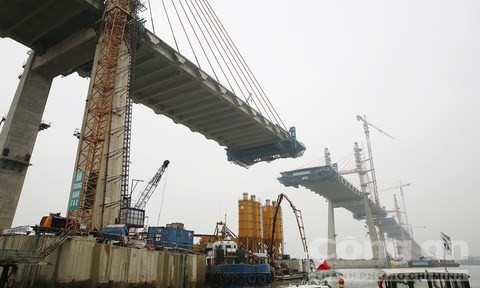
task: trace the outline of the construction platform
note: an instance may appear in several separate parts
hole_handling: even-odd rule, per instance
[[[181,124],[226,148],[228,161],[246,167],[261,161],[270,161],[281,158],[295,158],[303,155],[306,146],[297,140],[294,126],[287,130],[272,122],[257,111],[152,33],[142,29],[137,49],[133,101],[151,108],[155,113],[164,115]],[[0,37],[8,37],[32,49],[36,54],[33,70],[49,76],[68,75],[75,72],[84,77],[90,77],[104,5],[102,0],[61,0],[41,1],[29,0],[23,1],[3,0],[0,15]]]
[[[9,283],[18,287],[27,285],[29,287],[167,287],[204,287],[206,279],[206,256],[166,251],[142,249],[99,243],[94,237],[72,236],[44,259],[38,259],[34,251],[47,242],[55,240],[53,235],[19,235],[0,235],[0,270],[4,277],[0,280],[0,284],[5,284],[7,277]]]

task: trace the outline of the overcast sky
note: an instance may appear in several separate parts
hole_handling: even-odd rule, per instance
[[[450,236],[454,242],[467,244],[469,254],[480,255],[478,219],[480,215],[477,177],[480,173],[479,85],[480,80],[480,1],[447,1],[260,1],[239,1],[209,1],[215,10],[287,127],[296,126],[298,139],[308,147],[303,157],[258,164],[246,169],[227,162],[224,147],[140,105],[134,105],[131,178],[146,180],[136,189],[137,194],[167,158],[171,162],[159,186],[147,205],[148,224],[161,226],[173,222],[184,222],[185,228],[199,233],[213,233],[216,221],[226,219],[231,230],[238,231],[238,201],[244,192],[257,195],[260,200],[276,199],[279,193],[286,193],[302,213],[311,254],[318,258],[326,253],[326,246],[317,245],[327,236],[327,204],[325,199],[303,188],[285,188],[277,180],[281,172],[300,168],[314,161],[321,163],[324,148],[329,148],[334,162],[351,155],[354,141],[366,146],[362,124],[356,120],[356,115],[365,115],[371,123],[393,136],[395,141],[371,128],[371,140],[379,190],[411,182],[404,190],[409,221],[419,244],[440,240],[440,230]],[[72,135],[75,128],[80,128],[89,79],[80,78],[77,74],[54,80],[43,119],[52,123],[51,128],[39,133],[13,225],[33,225],[50,212],[60,212],[65,215],[78,140]],[[0,114],[6,116],[29,50],[9,39],[0,39]],[[336,227],[339,241],[369,244],[363,221],[354,220],[349,212],[336,208]],[[288,205],[283,205],[286,252],[296,257],[304,256],[294,216]],[[389,209],[393,209],[393,195],[398,189],[380,192],[380,201]],[[152,11],[155,25],[161,25],[160,3],[153,3]],[[339,252],[341,257],[356,256],[349,252]],[[364,257],[371,257],[370,249],[364,249]],[[160,36],[163,28],[154,26]],[[457,251],[459,256],[466,256],[464,251]]]

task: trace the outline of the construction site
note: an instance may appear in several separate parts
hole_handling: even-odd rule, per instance
[[[246,168],[261,161],[301,156],[306,147],[296,139],[295,128],[284,128],[263,115],[258,107],[268,104],[258,87],[243,100],[221,84],[145,28],[139,14],[146,6],[140,1],[117,0],[105,1],[52,1],[48,3],[8,1],[0,13],[0,36],[10,38],[32,49],[21,76],[16,93],[8,114],[2,121],[0,171],[1,190],[0,229],[10,229],[28,168],[38,132],[49,127],[41,120],[52,81],[56,76],[74,73],[91,79],[82,126],[77,135],[79,142],[66,216],[51,214],[45,217],[35,231],[36,236],[7,236],[15,231],[7,230],[1,238],[0,262],[2,269],[0,284],[29,283],[34,286],[81,285],[128,285],[132,283],[145,283],[167,287],[193,286],[204,282],[204,256],[132,249],[125,246],[129,233],[145,226],[145,206],[168,165],[166,161],[142,193],[138,201],[133,202],[129,182],[131,130],[131,111],[133,102],[140,103],[199,133],[225,147],[228,161]],[[152,241],[163,241],[156,236],[159,231],[151,230]],[[170,227],[161,228],[164,237]],[[248,85],[258,85],[249,79]],[[30,13],[23,13],[25,5]],[[179,248],[191,250],[188,246]]]
[[[212,234],[202,234],[187,223],[173,222],[163,226],[147,225],[146,206],[170,165],[170,160],[165,160],[137,197],[132,194],[130,164],[132,106],[139,103],[217,144],[226,152],[226,160],[243,169],[262,162],[301,157],[307,148],[297,137],[295,127],[286,128],[246,64],[236,65],[242,71],[235,80],[236,87],[223,84],[146,28],[140,14],[147,9],[140,0],[82,0],[22,1],[6,0],[0,13],[0,37],[12,39],[31,49],[7,116],[2,119],[0,138],[0,287],[150,287],[199,287],[206,283],[207,255],[212,243],[220,239],[234,239],[243,249],[258,256],[287,262],[291,260],[284,246],[284,213],[280,203],[287,201],[293,213],[304,253],[308,256],[308,244],[301,212],[285,194],[281,193],[276,200],[267,199],[263,205],[254,194],[243,193],[238,203],[238,233],[233,232],[220,221]],[[385,237],[395,239],[397,255],[403,255],[407,249],[413,258],[422,255],[421,247],[414,241],[408,220],[402,188],[411,184],[401,184],[390,189],[400,189],[403,204],[401,209],[395,195],[395,217],[389,216],[379,200],[368,128],[379,129],[361,116],[356,117],[363,125],[367,143],[366,153],[355,143],[356,168],[351,171],[340,171],[325,149],[325,165],[281,172],[278,182],[286,187],[303,187],[328,200],[328,258],[337,260],[334,208],[343,208],[352,213],[354,219],[366,222],[372,247],[373,259],[335,261],[338,268],[389,267],[394,260],[385,247]],[[47,213],[31,231],[12,226],[38,133],[49,128],[51,124],[42,120],[53,78],[74,74],[90,79],[82,126],[75,134],[78,144],[70,191],[65,213]],[[342,177],[347,174],[359,174],[360,190]],[[200,3],[197,7],[215,18],[211,8]],[[235,52],[229,55],[243,64],[243,59]],[[227,51],[235,51],[236,47],[227,44]],[[227,37],[221,29],[218,34]]]

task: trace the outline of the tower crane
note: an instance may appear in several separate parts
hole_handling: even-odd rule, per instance
[[[141,193],[139,198],[137,202],[135,203],[134,208],[139,209],[145,209],[145,207],[148,201],[152,195],[158,185],[158,184],[164,173],[169,164],[169,160],[164,160],[163,164],[152,178],[148,183],[146,187]]]
[[[369,133],[369,126],[377,130],[381,133],[385,135],[394,140],[395,138],[390,135],[377,127],[366,120],[366,116],[362,117],[360,115],[356,115],[357,121],[362,121],[363,123],[364,130],[366,137],[370,168],[373,194],[375,206],[375,213],[378,223],[380,238],[380,251],[386,252],[385,243],[384,233],[382,219],[383,215],[382,214],[382,209],[379,201],[377,184],[375,172],[372,152]]]
[[[402,184],[400,181],[400,185],[381,190],[380,192],[389,191],[395,189],[399,189],[402,201],[403,211],[404,209],[405,221],[405,227],[408,232],[409,232],[411,237],[413,237],[413,233],[412,228],[409,224],[407,212],[403,190],[403,187],[410,186],[411,184],[412,183]]]
[[[404,226],[400,210],[397,199],[396,194],[394,194],[394,208],[396,208],[392,211],[386,211],[389,212],[395,212],[397,219],[397,220],[401,227],[405,227]],[[403,251],[403,247],[400,245],[398,241],[394,241],[394,244],[396,248],[397,254],[398,255],[402,255]],[[401,231],[402,243],[405,239],[405,230],[402,229]]]
[[[387,210],[388,213],[390,213],[394,212],[396,217],[399,224],[403,227],[405,226],[403,220],[402,216],[401,215],[402,211],[401,211],[399,206],[398,203],[396,194],[394,194],[394,209],[392,210]]]

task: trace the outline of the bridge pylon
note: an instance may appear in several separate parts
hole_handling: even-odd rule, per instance
[[[361,155],[361,150],[359,147],[357,141],[354,144],[354,152],[356,167],[357,172],[359,176],[361,192],[364,194],[363,201],[365,208],[365,215],[368,232],[372,246],[372,254],[374,259],[385,260],[386,256],[383,252],[382,246],[380,242],[376,227],[375,227],[372,214],[371,208],[368,202],[368,197],[369,193],[367,191],[367,180],[366,182],[367,173],[362,164],[363,163]]]
[[[336,238],[335,227],[334,210],[334,206],[330,200],[328,203],[328,238],[327,255],[328,259],[332,259],[336,260],[337,258],[336,245]]]
[[[53,76],[33,69],[35,62],[38,57],[35,52],[30,51],[28,60],[24,66],[24,70],[22,74],[10,108],[0,134],[0,200],[0,230],[11,227],[27,172],[28,168],[32,165],[30,161],[37,135],[40,130],[41,121],[44,111],[53,79]]]

